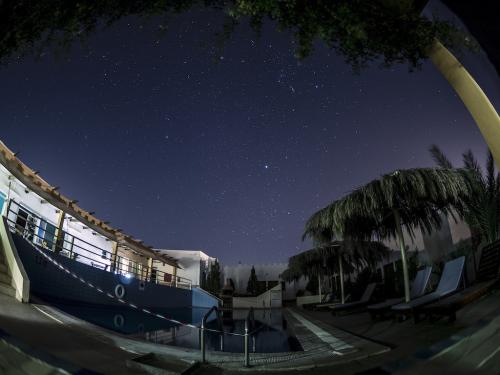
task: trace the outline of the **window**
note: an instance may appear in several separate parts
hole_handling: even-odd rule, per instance
[[[36,225],[35,218],[26,210],[22,208],[19,208],[18,213],[16,219],[16,228],[27,240],[33,241]]]
[[[1,192],[0,193],[0,215],[3,211],[3,207],[5,200],[6,196]]]

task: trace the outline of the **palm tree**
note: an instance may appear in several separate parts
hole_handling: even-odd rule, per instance
[[[464,168],[468,171],[467,176],[470,181],[471,193],[464,201],[464,219],[470,227],[472,232],[478,233],[482,244],[486,245],[494,242],[500,238],[500,176],[496,170],[492,154],[488,149],[488,153],[485,170],[483,171],[472,152],[469,150],[463,153],[463,160]],[[442,168],[449,168],[453,165],[437,145],[431,145],[430,151],[438,166]]]
[[[415,228],[420,228],[429,233],[436,228],[440,228],[441,222],[441,213],[448,214],[455,218],[456,213],[462,214],[462,199],[469,194],[468,180],[462,171],[451,169],[423,168],[419,169],[400,170],[384,175],[362,187],[355,190],[350,194],[334,202],[312,215],[305,225],[304,237],[314,238],[324,231],[330,231],[340,236],[356,239],[369,240],[375,236],[380,239],[389,238],[397,238],[401,253],[406,301],[410,301],[410,291],[407,259],[403,234],[403,227],[412,237]]]
[[[280,276],[286,281],[296,281],[305,276],[309,278],[316,277],[320,280],[326,276],[329,277],[335,273],[339,274],[341,294],[341,303],[345,303],[344,278],[344,269],[349,273],[353,271],[355,267],[360,267],[373,266],[385,256],[389,254],[389,249],[380,242],[372,241],[359,241],[346,240],[342,241],[337,241],[323,242],[314,248],[301,253],[290,258],[288,267]],[[321,237],[321,241],[324,241],[326,237]]]

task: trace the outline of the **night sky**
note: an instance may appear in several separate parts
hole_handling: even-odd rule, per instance
[[[105,31],[92,34],[85,47],[77,44],[66,54],[55,56],[50,50],[38,61],[25,57],[0,68],[0,138],[28,164],[70,198],[78,199],[81,206],[149,244],[163,248],[202,249],[225,264],[281,262],[310,245],[301,241],[303,224],[313,212],[352,189],[394,169],[434,165],[427,150],[431,143],[439,144],[457,165],[463,151],[470,147],[483,161],[486,147],[474,123],[450,87],[429,62],[419,72],[409,73],[406,65],[384,70],[375,66],[355,75],[337,54],[318,44],[313,56],[299,63],[294,57],[292,37],[266,25],[259,40],[246,24],[240,26],[221,52],[217,47],[213,33],[221,29],[221,14],[206,10],[191,12],[171,19],[166,35],[160,36],[156,29],[161,20],[124,19]],[[484,54],[468,54],[460,58],[496,105],[500,109],[500,80]]]

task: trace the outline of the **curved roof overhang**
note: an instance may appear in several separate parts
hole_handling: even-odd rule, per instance
[[[29,189],[54,206],[108,239],[116,242],[120,246],[125,247],[137,253],[157,260],[175,267],[179,267],[176,259],[165,254],[161,254],[150,247],[143,244],[142,241],[125,234],[120,230],[112,227],[104,221],[97,218],[92,214],[77,205],[75,200],[70,199],[60,193],[57,187],[52,186],[42,178],[33,170],[18,159],[16,155],[0,140],[0,162],[9,172]]]

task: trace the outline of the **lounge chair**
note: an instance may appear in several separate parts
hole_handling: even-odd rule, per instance
[[[313,310],[327,310],[331,307],[336,306],[341,304],[341,300],[337,299],[332,299],[328,302],[319,304],[315,304],[315,305],[313,308]],[[348,301],[352,295],[348,294],[345,297],[344,301]]]
[[[412,300],[419,297],[423,296],[427,288],[428,283],[432,272],[432,266],[428,266],[423,269],[418,271],[413,282],[411,287],[410,296]],[[404,298],[392,298],[394,299],[389,299],[383,302],[371,305],[368,306],[368,310],[373,320],[378,316],[383,316],[386,312],[390,311],[391,307],[398,304],[404,302]]]
[[[328,293],[324,295],[323,295],[321,300],[320,303],[321,304],[327,304],[332,303],[335,301],[334,294],[332,293]],[[313,302],[311,303],[304,304],[303,303],[302,308],[306,309],[311,310],[315,309],[315,306],[319,304],[317,302]]]
[[[418,309],[423,306],[437,301],[452,294],[457,292],[459,290],[460,282],[463,278],[463,272],[465,260],[464,256],[463,256],[447,262],[444,267],[438,286],[434,292],[415,299],[407,303],[403,303],[392,306],[391,310],[398,315],[402,315],[405,316],[411,313],[413,314],[415,322],[418,322]]]
[[[422,313],[432,321],[436,320],[441,317],[447,316],[449,322],[454,322],[456,319],[456,312],[465,306],[479,299],[491,291],[497,282],[497,280],[492,280],[492,281],[480,283],[433,303],[426,305],[421,308],[417,309],[417,314],[419,318]]]
[[[334,306],[329,307],[334,315],[339,312],[343,311],[347,311],[354,310],[364,307],[369,304],[376,287],[377,283],[371,283],[367,285],[367,286],[360,300],[350,303],[338,304]]]
[[[419,313],[422,313],[429,317],[431,321],[444,316],[448,317],[449,322],[456,321],[456,312],[465,306],[479,299],[488,293],[499,284],[500,280],[499,276],[500,256],[500,241],[485,247],[482,251],[476,276],[476,281],[475,285],[469,287],[460,292],[425,306],[420,309]]]

